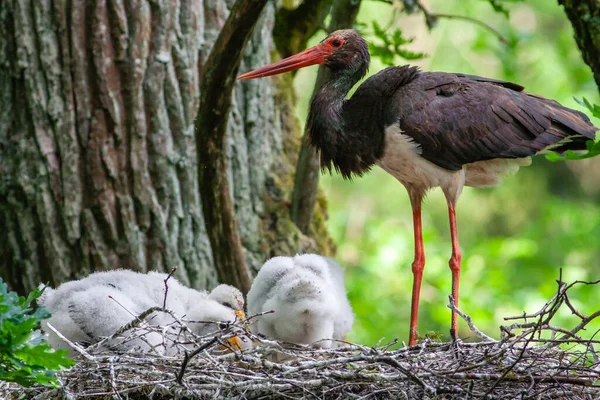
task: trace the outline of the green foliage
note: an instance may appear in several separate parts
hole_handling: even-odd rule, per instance
[[[32,312],[31,303],[41,295],[42,291],[37,289],[30,293],[27,298],[18,295],[14,292],[9,292],[7,286],[0,277],[0,380],[15,382],[23,386],[29,386],[35,383],[53,387],[59,386],[54,374],[61,369],[69,367],[74,364],[73,360],[65,358],[67,351],[55,351],[45,342],[39,328],[41,320],[51,316],[42,306]]]
[[[525,0],[483,0],[488,2],[492,7],[495,11],[504,14],[508,19],[509,15],[509,11],[503,3],[507,3],[509,2],[511,3],[522,2]]]
[[[587,151],[583,153],[572,151],[568,151],[563,154],[550,153],[546,157],[551,161],[574,160],[579,160],[594,157],[600,155],[600,133],[597,133],[596,140],[594,141],[590,140],[586,143]],[[600,105],[590,103],[584,96],[583,101],[576,98],[575,99],[579,104],[586,107],[592,114],[596,118],[600,118]]]
[[[413,42],[415,38],[404,38],[402,30],[396,29],[390,34],[375,21],[372,21],[373,35],[381,43],[377,43],[373,40],[370,41],[369,46],[369,51],[372,57],[378,58],[386,65],[396,65],[396,57],[398,56],[408,60],[417,60],[426,57],[426,53],[415,52],[409,51],[403,47]]]

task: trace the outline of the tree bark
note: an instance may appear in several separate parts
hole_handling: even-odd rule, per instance
[[[592,69],[595,81],[600,91],[600,1],[596,0],[559,0],[558,3],[564,6],[565,12],[571,22],[575,32],[575,39],[585,62]]]
[[[198,186],[198,164],[193,130],[200,96],[199,73],[229,13],[232,1],[216,0],[201,2],[190,0],[129,1],[115,0],[17,0],[0,2],[0,192],[0,277],[21,294],[46,281],[54,286],[97,270],[121,268],[168,271],[177,266],[176,278],[195,288],[207,288],[218,283],[211,246],[207,235]],[[298,125],[293,116],[291,88],[284,80],[262,79],[234,88],[226,139],[227,173],[246,264],[253,270],[267,258],[275,254],[290,255],[301,249],[329,253],[332,246],[327,236],[315,240],[300,234],[289,218],[289,198],[292,188],[292,174],[299,147]],[[242,59],[242,69],[249,70],[268,63],[273,46],[272,31],[276,9],[270,2],[259,20]],[[317,221],[323,227],[322,215]]]

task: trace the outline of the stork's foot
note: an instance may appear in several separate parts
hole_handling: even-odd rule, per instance
[[[410,331],[409,340],[409,346],[413,346],[417,344],[417,341],[419,337],[417,331],[415,326],[415,328],[411,327]]]
[[[452,343],[456,343],[458,340],[458,335],[456,329],[452,328],[449,330],[451,341]]]

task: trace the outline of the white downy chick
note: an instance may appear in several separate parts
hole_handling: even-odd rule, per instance
[[[245,302],[242,293],[236,288],[232,286],[224,284],[220,284],[212,290],[208,296],[212,300],[213,300],[226,307],[234,310],[239,319],[245,320],[244,308]]]
[[[165,297],[165,282],[167,274],[154,272],[143,274],[128,270],[115,270],[94,273],[80,280],[67,282],[55,289],[47,288],[38,303],[46,307],[52,315],[48,320],[42,321],[42,326],[48,334],[48,341],[53,348],[69,350],[72,356],[74,352],[67,343],[46,326],[50,324],[63,335],[72,342],[91,344],[111,335],[123,326],[135,319],[136,316],[152,307],[162,307]],[[226,307],[211,299],[209,292],[200,292],[182,285],[171,276],[168,281],[168,292],[165,306],[179,316],[198,321],[234,321],[236,317],[236,310]],[[152,332],[145,336],[146,341],[139,339],[124,340],[108,343],[109,347],[122,351],[133,350],[148,352],[154,346],[168,356],[177,352],[172,343],[163,343],[163,335]],[[149,325],[166,326],[173,322],[173,318],[167,313],[155,312],[145,319]],[[194,323],[189,325],[194,333],[201,335],[210,329],[215,330],[215,325]],[[243,307],[243,297],[238,290],[229,286],[226,291],[231,298],[241,298]]]
[[[305,254],[292,257],[275,257],[266,262],[258,273],[248,294],[248,311],[251,315],[272,310],[275,312],[261,316],[251,326],[254,332],[282,340],[299,344],[311,344],[317,342],[316,345],[324,348],[337,347],[337,343],[331,340],[342,340],[351,328],[354,318],[346,293],[343,280],[343,272],[336,262],[315,254]]]

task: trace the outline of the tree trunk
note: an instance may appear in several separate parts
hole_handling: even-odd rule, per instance
[[[213,286],[217,280],[199,196],[194,126],[200,96],[199,74],[233,2],[222,0],[201,1],[185,0],[134,1],[108,0],[80,1],[18,0],[0,1],[0,191],[0,276],[14,289],[22,293],[45,281],[54,286],[97,270],[128,268],[140,271],[177,269],[176,277],[196,289]],[[269,257],[276,254],[289,255],[301,250],[329,253],[332,247],[323,227],[323,211],[314,217],[321,235],[317,241],[302,235],[289,218],[289,202],[300,134],[293,110],[290,79],[275,78],[252,81],[235,87],[226,138],[230,191],[247,265],[253,270]],[[273,46],[272,33],[275,11],[272,3],[267,4],[242,58],[241,70],[249,70],[268,63]]]
[[[584,60],[593,71],[595,81],[600,91],[600,1],[596,0],[558,0],[558,3],[564,6],[565,12],[571,22],[575,32],[575,38]]]

